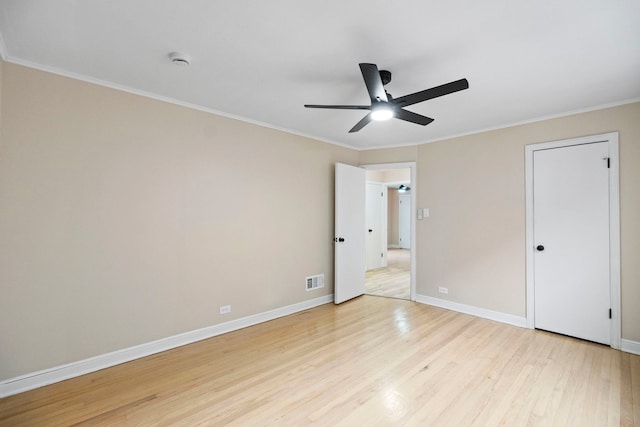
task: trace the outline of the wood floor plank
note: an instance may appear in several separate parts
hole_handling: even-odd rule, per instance
[[[0,400],[0,426],[9,426],[270,425],[378,425],[441,426],[532,425],[629,426],[640,425],[640,357],[599,345],[551,333],[520,328],[403,300],[364,296],[338,306],[329,304],[73,379]]]
[[[365,275],[365,294],[372,295],[395,298],[410,299],[410,249],[388,249],[387,262],[387,267],[367,271]]]

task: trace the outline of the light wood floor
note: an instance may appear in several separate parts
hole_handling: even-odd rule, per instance
[[[119,426],[170,425],[261,425],[428,426],[541,426],[556,425],[597,426],[640,425],[640,357],[599,345],[545,332],[524,329],[403,300],[363,296],[338,306],[330,304],[29,392],[0,400],[0,424],[15,426],[115,425]]]
[[[366,272],[365,281],[365,294],[372,295],[406,299],[410,299],[410,249],[389,249],[387,257],[387,267],[368,271]]]

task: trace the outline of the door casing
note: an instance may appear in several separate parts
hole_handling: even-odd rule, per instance
[[[609,143],[609,162],[610,166],[609,187],[609,221],[610,253],[609,257],[610,269],[610,297],[612,313],[611,324],[611,347],[619,349],[621,344],[620,289],[620,224],[619,191],[619,165],[618,132],[607,133],[583,137],[526,145],[525,150],[526,224],[525,244],[526,268],[526,315],[527,327],[531,329],[535,327],[534,271],[533,267],[535,249],[533,219],[533,155],[535,151],[590,143],[605,142]]]

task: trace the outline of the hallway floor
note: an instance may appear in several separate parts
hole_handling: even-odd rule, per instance
[[[365,293],[369,295],[406,299],[410,299],[410,249],[389,249],[387,259],[388,267],[371,270],[366,272],[365,281]]]

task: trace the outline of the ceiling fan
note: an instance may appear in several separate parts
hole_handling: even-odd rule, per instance
[[[371,110],[368,114],[357,123],[348,133],[358,132],[372,120],[385,120],[395,118],[424,126],[430,124],[434,119],[404,109],[404,107],[469,88],[468,80],[464,79],[459,80],[397,98],[393,98],[383,87],[391,81],[391,73],[386,70],[379,70],[375,64],[365,63],[359,64],[371,101],[371,105],[319,105],[309,104],[303,105],[307,108],[341,109],[360,110]]]

